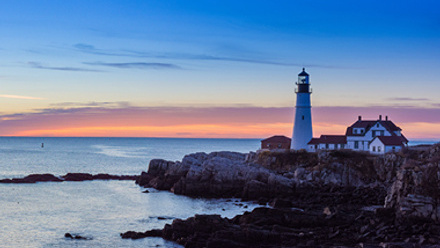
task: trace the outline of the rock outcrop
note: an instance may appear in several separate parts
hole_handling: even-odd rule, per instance
[[[409,160],[397,171],[397,175],[395,181],[389,189],[388,194],[385,200],[385,207],[394,209],[398,218],[418,218],[430,220],[440,224],[440,145],[434,146],[425,153],[418,154],[417,159]]]
[[[187,247],[315,247],[437,247],[440,243],[440,143],[429,148],[410,150],[378,156],[348,151],[326,151],[315,154],[300,152],[272,153],[267,152],[243,154],[230,152],[198,153],[185,156],[181,162],[158,160],[151,161],[148,173],[143,173],[137,183],[146,187],[153,187],[191,196],[214,197],[237,197],[254,200],[264,204],[268,203],[273,209],[259,208],[229,220],[215,215],[197,215],[186,220],[174,220],[171,225],[166,225],[162,231],[155,230],[153,235],[174,241]],[[134,232],[124,237],[139,237],[152,234]]]
[[[148,173],[142,173],[140,177],[137,181],[138,184],[145,187],[152,187],[163,190],[169,190],[177,194],[201,197],[241,197],[247,199],[255,199],[259,197],[271,197],[279,195],[285,195],[292,192],[294,185],[293,180],[282,176],[270,171],[269,169],[247,162],[245,154],[233,152],[214,152],[209,154],[203,153],[197,153],[188,155],[183,158],[182,162],[174,162],[162,160],[152,160],[150,163]]]
[[[0,183],[26,183],[47,182],[52,182],[75,181],[79,181],[102,180],[136,180],[140,177],[136,175],[121,175],[99,174],[94,175],[87,173],[68,173],[65,175],[57,177],[51,174],[32,174],[27,176],[23,178],[3,179],[0,180]]]
[[[161,237],[167,240],[173,241],[186,247],[198,248],[204,247],[215,248],[226,247],[230,248],[239,247],[271,248],[280,247],[436,247],[440,239],[440,226],[414,222],[408,222],[397,225],[394,221],[392,214],[383,209],[375,212],[367,211],[350,212],[325,209],[321,212],[315,209],[303,210],[256,208],[252,212],[248,212],[230,219],[222,218],[218,215],[196,215],[185,220],[177,219],[160,230],[153,230],[145,232],[129,232],[121,234],[122,238],[136,239],[150,236]]]
[[[386,156],[388,166],[380,165],[384,161],[376,157],[370,157],[366,154],[344,151],[346,152],[325,152],[318,154],[312,154],[299,152],[283,153],[253,153],[245,154],[229,152],[198,153],[187,155],[180,161],[175,162],[158,159],[151,160],[148,172],[143,172],[137,182],[141,186],[155,188],[161,190],[169,190],[177,194],[200,197],[238,197],[249,200],[255,200],[261,198],[271,198],[291,195],[299,187],[310,187],[315,188],[324,185],[331,185],[339,187],[349,187],[386,188],[395,176],[394,169],[398,157]]]

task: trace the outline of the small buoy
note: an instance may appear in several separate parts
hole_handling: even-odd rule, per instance
[[[44,148],[44,143],[41,143],[41,148]]]

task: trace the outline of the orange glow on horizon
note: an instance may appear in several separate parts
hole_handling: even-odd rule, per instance
[[[165,126],[94,126],[72,127],[55,127],[48,129],[39,129],[20,131],[6,136],[20,136],[75,137],[170,137],[193,138],[263,138],[275,135],[284,135],[291,138],[292,127],[292,123],[270,123],[268,124],[245,124],[241,125],[237,124],[196,124]],[[412,139],[426,139],[428,136],[431,139],[440,139],[440,123],[424,123],[418,122],[416,123],[405,123],[401,126],[406,137]],[[344,135],[347,126],[330,123],[318,122],[313,124],[314,132],[314,137],[318,137],[322,134],[339,135]],[[433,133],[438,134],[433,137]]]
[[[10,136],[36,136],[59,137],[171,137],[194,138],[260,138],[277,134],[284,134],[288,136],[285,131],[291,129],[291,123],[275,123],[271,124],[251,125],[206,124],[183,125],[167,126],[104,126],[70,127],[47,129],[39,129],[20,131]]]

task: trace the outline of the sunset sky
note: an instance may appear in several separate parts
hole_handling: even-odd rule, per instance
[[[386,115],[398,125],[409,139],[440,139],[440,2],[436,0],[413,1],[339,0],[282,1],[138,0],[64,0],[1,0],[0,5],[0,136],[85,136],[262,138],[277,134],[291,136],[295,101],[294,86],[298,74],[304,66],[311,77],[314,134],[341,134],[361,115],[366,119],[377,119],[379,115]]]

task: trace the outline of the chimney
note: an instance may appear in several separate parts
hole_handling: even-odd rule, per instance
[[[387,117],[386,115],[385,120],[388,121],[388,116]]]
[[[381,122],[382,118],[382,115],[379,115],[379,119]]]
[[[362,116],[358,116],[358,121],[361,121],[362,120]]]

